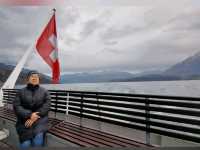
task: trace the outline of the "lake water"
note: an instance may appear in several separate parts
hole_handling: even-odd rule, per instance
[[[200,95],[200,80],[189,80],[185,81],[162,81],[142,82],[116,82],[98,83],[94,83],[64,84],[55,85],[49,84],[44,84],[42,85],[48,89],[52,89],[71,90],[92,91],[111,92],[131,93],[142,94],[151,94],[179,96],[184,96],[199,97]]]

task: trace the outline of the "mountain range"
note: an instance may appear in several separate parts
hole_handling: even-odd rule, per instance
[[[87,72],[79,73],[67,74],[63,74],[61,77],[61,83],[85,83],[106,82],[118,82],[139,81],[159,81],[180,80],[196,80],[200,79],[200,52],[199,52],[194,55],[189,57],[182,61],[178,63],[173,65],[169,68],[163,71],[157,70],[156,71],[144,72],[135,74],[123,71],[100,71],[91,73]],[[0,63],[0,85],[2,85],[3,81],[4,83],[14,68],[15,66],[2,63]],[[27,69],[23,69],[21,72],[17,81],[17,84],[24,84],[26,81],[26,77],[27,73],[31,70]],[[41,83],[51,83],[51,80],[49,76],[42,74],[41,75]]]
[[[136,74],[135,74],[127,72],[107,71],[98,72],[94,73],[82,73],[66,74],[61,76],[61,81],[64,83],[82,83],[87,82],[85,83],[92,82],[118,82],[139,81],[159,81],[180,80],[193,80],[200,79],[200,52],[199,52],[194,55],[189,57],[182,61],[178,63],[173,65],[169,68],[163,71],[157,70],[158,71],[144,72]]]
[[[112,80],[122,80],[133,77],[133,74],[126,72],[109,71],[100,71],[102,72],[88,73],[82,73],[66,74],[61,76],[61,82],[64,83],[85,83],[102,82],[110,82]]]

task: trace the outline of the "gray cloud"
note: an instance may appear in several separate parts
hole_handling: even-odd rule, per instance
[[[57,22],[58,25],[62,31],[66,28],[75,23],[76,23],[77,20],[80,19],[80,12],[76,9],[73,7],[59,7],[59,10],[58,8],[57,13],[62,14],[60,15],[55,16],[57,17],[57,20],[62,20],[62,22]]]
[[[170,26],[169,30],[176,31],[182,31],[186,30],[190,32],[192,30],[199,30],[200,26],[200,22],[199,18],[200,12],[199,10],[197,11],[186,13],[186,12],[181,15],[174,18],[169,22]]]
[[[122,54],[123,52],[122,50],[118,50],[119,49],[105,48],[101,50],[99,53],[113,53],[113,54]],[[98,54],[98,53],[97,54]]]
[[[2,7],[0,10],[1,16],[0,29],[1,27],[0,44],[0,51],[1,55],[7,56],[7,60],[15,64],[33,41],[34,36],[36,35],[33,29],[38,30],[38,26],[37,23],[39,19],[38,15],[33,15],[33,13],[38,10],[35,8],[30,9],[22,7]],[[5,57],[1,57],[0,60],[4,61]],[[44,14],[43,11],[38,11],[42,14]],[[40,18],[43,19],[43,17]]]
[[[90,20],[85,23],[83,29],[84,30],[80,33],[83,38],[85,38],[96,31],[97,29],[102,27],[102,24],[97,21],[96,19],[92,19],[94,20]]]
[[[102,40],[111,40],[115,39],[124,38],[124,37],[132,35],[134,33],[141,31],[141,28],[139,27],[133,27],[130,25],[128,25],[122,28],[111,27],[107,29],[107,30],[102,36]]]
[[[104,43],[106,45],[114,45],[118,44],[118,42],[113,40],[114,41],[108,40],[110,41],[105,40]]]
[[[59,54],[61,67],[62,72],[79,72],[83,71],[112,70],[120,70],[141,71],[157,69],[165,69],[174,64],[199,51],[200,27],[200,11],[197,2],[184,0],[182,1],[177,0],[173,2],[173,6],[167,1],[154,1],[154,3],[144,0],[145,1],[132,3],[132,5],[113,5],[109,2],[98,2],[102,4],[92,7],[86,6],[63,5],[57,6],[57,21]],[[31,44],[35,42],[36,38],[41,32],[44,26],[46,25],[51,7],[41,6],[39,7],[0,7],[0,28],[1,32],[0,37],[0,61],[12,64],[16,64]],[[26,67],[40,70],[44,73],[51,73],[50,69],[35,51],[27,62]]]

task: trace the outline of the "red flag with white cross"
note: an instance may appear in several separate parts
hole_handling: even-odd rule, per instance
[[[57,39],[56,25],[55,10],[54,13],[47,25],[38,39],[36,44],[36,48],[39,54],[50,67],[51,67],[52,71],[52,83],[55,84],[59,83],[60,77],[60,67],[58,58],[58,54]]]

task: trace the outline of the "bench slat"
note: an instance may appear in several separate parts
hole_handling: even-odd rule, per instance
[[[65,124],[60,124],[54,127],[58,127],[62,129],[67,129],[76,131],[77,132],[81,132],[79,133],[87,135],[89,136],[98,140],[98,139],[103,140],[103,142],[112,144],[112,146],[127,147],[133,146],[138,147],[139,147],[138,145],[128,144],[115,139],[109,138],[105,136],[96,134],[92,132],[88,132],[88,131],[81,127],[77,128],[76,126],[64,125]]]
[[[82,137],[89,141],[92,140],[92,142],[96,143],[94,144],[98,146],[100,143],[100,146],[104,145],[110,147],[123,147],[123,145],[117,144],[110,142],[107,141],[101,138],[93,136],[87,134],[87,132],[79,131],[67,128],[68,127],[62,126],[57,126],[53,127],[65,133],[70,133],[74,135],[78,135],[77,136],[82,138]]]
[[[61,138],[69,141],[73,143],[77,144],[81,146],[88,147],[96,147],[97,145],[91,141],[87,141],[83,138],[76,135],[71,134],[69,133],[65,133],[61,130],[53,128],[51,128],[49,132],[50,133],[55,135]]]
[[[137,146],[136,145],[140,147],[152,147],[154,146],[143,144],[145,143],[140,143],[140,142],[129,139],[122,137],[121,137],[107,133],[93,129],[86,127],[82,127],[81,128],[89,132],[91,132],[95,134],[101,135],[105,137],[109,138],[122,142],[129,144],[132,144],[133,146]],[[76,127],[80,128],[80,127],[80,126],[76,124],[67,122],[63,122],[63,124],[68,125],[76,126]]]

